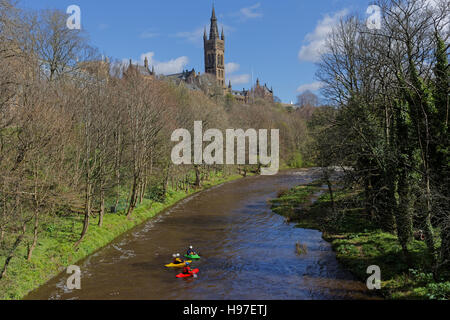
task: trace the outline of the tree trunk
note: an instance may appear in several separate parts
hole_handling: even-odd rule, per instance
[[[137,197],[138,189],[138,178],[135,174],[133,181],[132,191],[131,194],[129,202],[129,206],[127,212],[127,219],[130,219],[133,212],[136,206]]]
[[[449,273],[450,267],[450,216],[446,216],[446,221],[443,221],[442,225],[443,225],[441,232],[441,244],[440,261],[439,273],[444,273],[446,272],[450,277],[450,271]]]
[[[116,180],[115,185],[116,183],[115,189],[116,193],[115,198],[116,196],[115,203],[115,207],[117,208],[119,204],[120,198],[120,165],[121,161],[120,160],[121,154],[120,150],[121,142],[121,134],[119,129],[117,140],[117,147],[115,157],[115,178]]]
[[[335,203],[334,199],[334,195],[331,182],[330,181],[328,177],[326,180],[326,181],[328,188],[328,189],[330,196],[331,206],[333,215],[337,214],[336,213]]]
[[[104,192],[103,188],[101,188],[100,195],[100,206],[99,219],[98,226],[101,228],[103,225],[103,219],[105,211],[105,203]]]
[[[15,242],[8,255],[4,263],[4,265],[0,274],[0,280],[4,277],[6,276],[7,269],[9,264],[14,256],[16,250],[22,241],[24,237],[26,230],[26,225],[28,222],[29,221],[25,221],[22,226],[22,230],[21,234],[17,237]]]
[[[397,235],[407,262],[409,265],[411,263],[408,249],[407,247],[410,242],[412,235],[412,228],[413,224],[411,210],[411,195],[410,189],[407,178],[406,169],[402,168],[399,176],[398,187],[398,192],[399,200],[395,218],[396,218]]]
[[[35,220],[33,234],[33,241],[31,246],[28,250],[27,260],[30,261],[31,261],[32,256],[33,252],[36,247],[38,238],[39,217],[39,211],[36,207],[35,209],[35,213],[34,218]]]
[[[77,248],[79,245],[84,239],[87,233],[89,225],[91,210],[91,187],[89,183],[86,188],[86,197],[85,210],[82,233],[79,240],[75,243],[74,247]]]
[[[201,183],[200,178],[200,170],[198,165],[196,165],[195,167],[194,165],[195,175],[195,185],[196,187],[200,187]]]
[[[437,256],[436,245],[434,240],[434,236],[433,227],[431,221],[432,206],[431,202],[431,198],[430,179],[429,174],[426,174],[426,181],[427,185],[426,190],[426,208],[423,212],[422,220],[425,237],[425,241],[427,245],[428,250],[431,257],[431,262],[433,266],[433,273],[436,278],[437,274]]]

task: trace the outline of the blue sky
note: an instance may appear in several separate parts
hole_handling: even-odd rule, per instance
[[[316,89],[320,87],[315,78],[317,54],[330,27],[346,14],[353,13],[364,15],[370,2],[363,0],[215,0],[215,7],[220,26],[224,25],[226,42],[227,79],[231,79],[234,90],[251,87],[253,70],[253,81],[258,77],[261,82],[273,87],[275,94],[285,102],[295,101],[298,94],[306,89]],[[204,26],[209,32],[209,21],[211,13],[212,0],[183,1],[179,0],[162,1],[150,0],[21,0],[18,5],[25,8],[40,9],[59,9],[65,11],[69,5],[78,5],[81,9],[81,19],[82,27],[90,36],[91,44],[95,46],[104,54],[115,59],[131,59],[142,62],[146,55],[159,73],[172,73],[194,68],[198,71],[204,72],[202,35]]]

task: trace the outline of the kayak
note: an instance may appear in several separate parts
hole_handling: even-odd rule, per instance
[[[186,258],[191,259],[200,259],[200,257],[197,253],[196,255],[185,255]]]
[[[186,262],[192,263],[191,262],[193,261],[185,261],[184,263],[176,264],[172,263],[164,265],[166,266],[164,267],[171,268],[181,268],[186,266]]]
[[[194,269],[188,274],[181,273],[175,276],[178,278],[186,278],[191,277],[199,272],[199,271],[198,267],[197,269]]]

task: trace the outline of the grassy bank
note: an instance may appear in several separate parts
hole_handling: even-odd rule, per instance
[[[277,199],[272,200],[272,210],[277,213],[286,217],[287,221],[294,222],[301,228],[316,229],[322,231],[324,239],[331,243],[339,261],[360,280],[365,282],[369,275],[366,274],[367,266],[377,265],[381,268],[382,284],[382,289],[379,293],[387,299],[450,299],[450,282],[441,281],[436,284],[430,272],[429,256],[424,242],[413,240],[409,246],[413,268],[409,267],[403,254],[396,235],[377,229],[368,217],[361,205],[362,200],[359,192],[339,189],[334,193],[336,213],[332,213],[330,197],[327,189],[319,181],[306,186],[299,186],[289,190],[280,190]]]
[[[38,244],[30,261],[25,261],[27,246],[21,246],[9,266],[6,277],[0,281],[0,299],[21,299],[28,293],[46,282],[61,272],[68,266],[76,263],[105,246],[122,234],[156,215],[165,209],[192,194],[226,182],[238,179],[241,175],[234,175],[225,178],[218,176],[204,182],[201,189],[192,189],[188,192],[169,190],[164,203],[154,202],[147,199],[133,212],[132,219],[128,220],[122,212],[105,215],[102,228],[97,227],[97,219],[92,219],[87,236],[78,249],[74,250],[73,246],[81,232],[83,217],[63,216],[56,217],[48,224],[44,224],[44,229],[39,236]],[[0,256],[0,265],[4,258]]]

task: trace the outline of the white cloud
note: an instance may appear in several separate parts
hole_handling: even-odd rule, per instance
[[[227,74],[231,74],[239,70],[240,69],[240,65],[238,63],[230,62],[225,64],[225,70]]]
[[[134,61],[133,59],[133,64],[138,64],[143,65],[146,56],[148,58],[150,69],[153,65],[156,73],[165,75],[169,74],[178,73],[184,70],[185,66],[187,65],[189,61],[188,57],[184,56],[179,57],[168,61],[159,61],[154,59],[155,53],[153,52],[148,52],[140,55],[140,61]],[[124,58],[123,62],[127,65],[130,62]]]
[[[302,85],[297,88],[297,92],[299,93],[303,93],[306,91],[311,91],[313,92],[318,90],[324,87],[324,83],[320,82],[312,82],[314,83],[304,84]]]
[[[250,74],[243,74],[241,75],[232,75],[228,77],[227,78],[227,82],[230,81],[233,86],[235,85],[246,84],[250,82]]]
[[[148,53],[141,54],[139,64],[143,65],[145,58],[147,58],[149,62],[149,65],[151,65],[155,64],[156,60],[154,60],[155,53],[153,52],[146,52]]]
[[[165,75],[170,74],[177,73],[181,72],[188,63],[189,61],[188,57],[184,56],[165,62],[157,62],[155,65],[155,69],[156,73]]]
[[[245,84],[249,83],[250,79],[250,74],[242,74],[238,75],[234,74],[235,72],[239,71],[240,67],[241,66],[237,63],[233,62],[230,62],[225,64],[226,78],[227,78],[226,82],[231,81],[232,85],[236,85]]]
[[[255,5],[248,7],[247,7],[240,9],[239,14],[243,20],[258,18],[262,17],[264,15],[263,14],[260,10],[256,10],[259,9],[261,7],[261,3],[256,3]]]
[[[302,46],[299,52],[298,57],[301,61],[318,62],[321,54],[325,53],[325,49],[326,41],[328,36],[331,32],[334,26],[338,24],[341,18],[345,17],[349,12],[347,9],[345,9],[338,12],[331,16],[327,14],[324,18],[317,23],[315,30],[311,33],[307,34],[305,38],[306,44]]]

